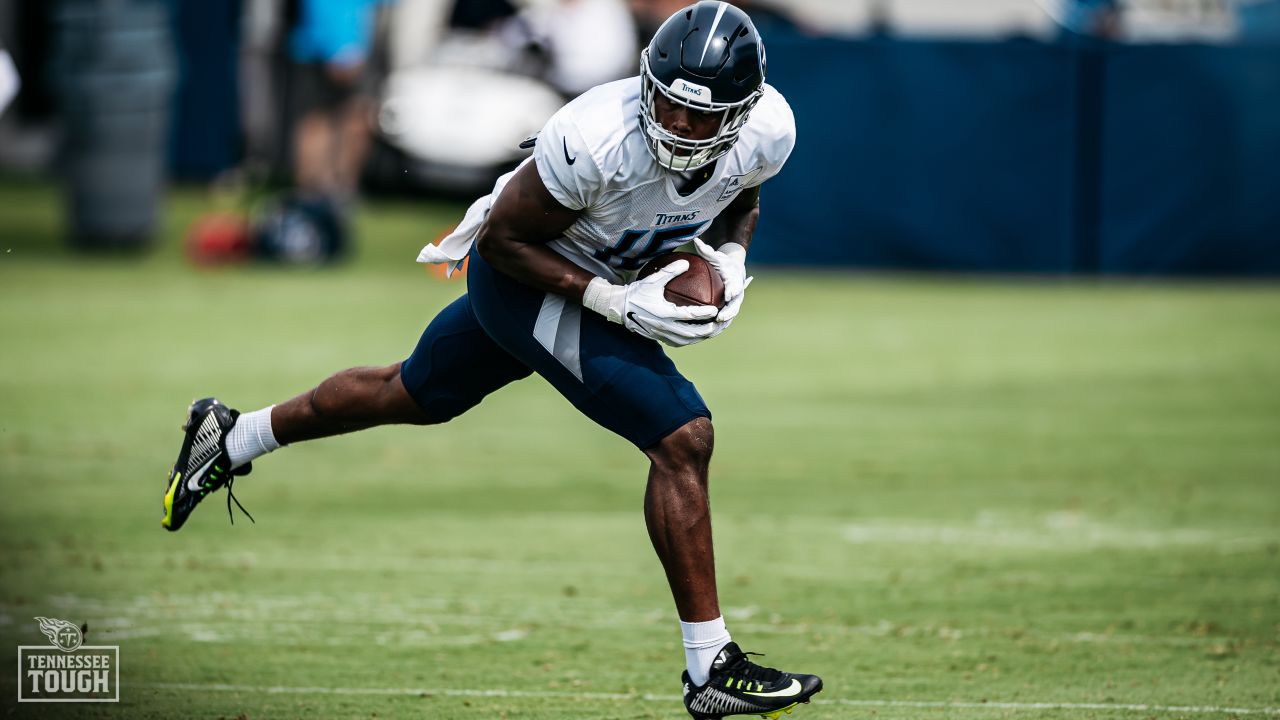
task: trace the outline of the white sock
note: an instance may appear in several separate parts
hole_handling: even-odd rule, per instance
[[[280,447],[274,435],[271,425],[271,413],[274,405],[257,411],[241,414],[227,437],[227,448],[233,469],[241,466]]]
[[[720,650],[732,640],[727,630],[722,616],[710,621],[692,623],[680,622],[685,652],[687,669],[691,682],[697,686],[704,685],[708,679],[711,666]]]

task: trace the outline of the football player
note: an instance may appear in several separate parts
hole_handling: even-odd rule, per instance
[[[661,348],[704,341],[726,330],[739,312],[749,282],[744,263],[759,213],[759,186],[781,170],[795,143],[794,116],[782,96],[765,82],[765,50],[748,15],[725,2],[705,0],[671,15],[641,55],[641,76],[594,87],[556,112],[537,137],[533,155],[470,207],[456,231],[420,253],[420,262],[459,264],[468,257],[467,293],[435,316],[406,360],[384,367],[347,369],[289,401],[241,415],[212,397],[195,402],[189,410],[183,443],[166,488],[162,526],[177,531],[202,499],[226,485],[230,507],[233,479],[248,472],[252,460],[283,445],[394,423],[446,423],[512,381],[538,373],[589,418],[633,443],[650,461],[644,509],[650,537],[665,571],[680,620],[686,657],[683,702],[694,719],[749,714],[777,717],[822,689],[821,678],[759,666],[731,640],[718,605],[707,489],[713,438],[711,415],[693,384],[680,373]],[[648,259],[690,242],[724,279],[725,306],[676,306],[664,298],[664,285],[689,267],[682,259],[641,280],[635,273]]]

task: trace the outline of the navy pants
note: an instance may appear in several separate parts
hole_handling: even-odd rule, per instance
[[[427,327],[410,357],[401,366],[401,377],[406,388],[432,420],[444,422],[465,412],[495,390],[537,371],[583,414],[644,450],[693,419],[711,415],[693,384],[681,375],[657,343],[625,329],[567,298],[533,289],[495,270],[472,250],[467,271],[468,292],[441,311]]]

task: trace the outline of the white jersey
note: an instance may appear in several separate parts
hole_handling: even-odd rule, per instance
[[[524,162],[535,162],[542,181],[559,204],[582,213],[576,222],[549,245],[557,252],[588,271],[616,282],[626,282],[647,259],[682,245],[706,230],[713,219],[744,189],[760,185],[780,171],[795,143],[794,115],[783,97],[768,84],[733,147],[710,168],[711,177],[685,197],[676,191],[687,179],[660,167],[651,154],[639,118],[641,82],[638,76],[595,87],[561,108],[540,131],[533,156]],[[419,256],[419,262],[456,262],[465,257],[475,239],[483,218],[514,172],[498,178],[492,193],[474,202],[458,228],[437,245],[428,245]]]

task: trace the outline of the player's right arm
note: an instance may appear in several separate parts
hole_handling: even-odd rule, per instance
[[[539,174],[535,162],[528,162],[517,171],[496,199],[478,234],[477,249],[481,257],[500,271],[529,286],[569,297],[580,303],[588,285],[596,276],[547,247],[547,243],[563,234],[578,218],[581,211],[568,208],[559,203],[547,189]]]

